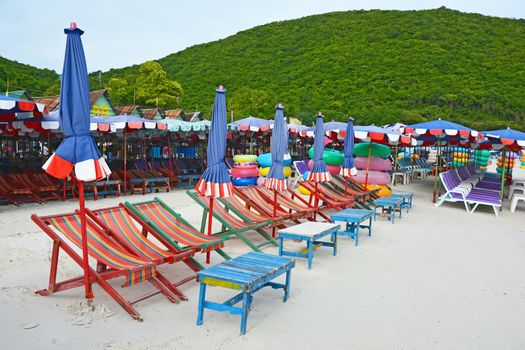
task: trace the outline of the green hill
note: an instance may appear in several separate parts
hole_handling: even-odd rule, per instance
[[[59,80],[59,76],[55,71],[47,69],[42,69],[10,60],[0,56],[0,92],[4,93],[8,89],[7,82],[9,79],[9,90],[28,90],[32,96],[41,96],[45,94],[47,89]]]
[[[442,8],[434,10],[412,11],[355,11],[330,13],[258,26],[221,40],[191,47],[158,60],[167,72],[169,78],[178,81],[184,90],[179,107],[189,110],[211,111],[216,86],[223,83],[228,89],[228,102],[237,119],[251,114],[267,118],[274,113],[273,105],[279,101],[285,105],[287,115],[301,118],[306,123],[310,123],[317,111],[322,111],[329,120],[343,120],[349,115],[355,116],[358,124],[401,122],[412,123],[442,117],[480,129],[504,127],[508,125],[521,129],[525,129],[525,20],[508,19],[465,13]],[[131,90],[138,73],[138,65],[103,72],[103,85],[112,77],[125,78]],[[152,40],[152,45],[167,45],[162,43]],[[98,85],[95,73],[91,83]]]

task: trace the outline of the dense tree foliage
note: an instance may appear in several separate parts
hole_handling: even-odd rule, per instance
[[[14,61],[9,60],[0,56],[0,91],[4,93],[8,88],[10,91],[17,90],[28,90],[32,96],[43,96],[48,88],[57,82],[59,83],[59,78],[57,73],[48,69],[40,69]],[[6,85],[9,80],[9,87]]]
[[[317,111],[322,111],[328,119],[343,120],[349,115],[356,117],[359,124],[399,122],[412,123],[438,118],[445,118],[465,124],[480,130],[510,126],[525,130],[525,20],[508,19],[465,13],[441,8],[435,10],[413,11],[356,11],[331,13],[269,24],[253,28],[221,40],[192,47],[158,60],[167,73],[167,78],[177,80],[185,89],[180,101],[180,106],[187,110],[211,110],[216,85],[224,84],[228,89],[228,102],[237,119],[249,115],[268,117],[273,116],[275,103],[280,102],[285,105],[287,114],[301,119],[308,125]],[[108,84],[111,78],[125,79],[130,90],[136,90],[140,71],[139,65],[119,69],[113,69],[103,73],[103,84]],[[128,94],[122,102],[131,103],[133,94]],[[166,101],[166,107],[175,107],[175,101]],[[93,74],[90,78],[96,83],[98,75]]]

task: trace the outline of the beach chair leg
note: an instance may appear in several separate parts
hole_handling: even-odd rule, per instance
[[[101,288],[123,308],[129,313],[132,318],[139,321],[144,321],[140,315],[132,305],[117,292],[114,288],[110,286],[108,282],[101,278],[97,278],[97,282]]]
[[[225,259],[228,260],[232,259],[231,258],[223,249],[216,249],[215,251]]]
[[[247,321],[249,309],[249,296],[250,296],[248,292],[244,292],[241,312],[241,324],[240,331],[241,335],[245,335],[246,331]]]
[[[283,302],[286,302],[288,299],[290,293],[291,277],[291,269],[287,271],[286,276],[284,289],[284,293]]]
[[[171,294],[169,289],[158,279],[155,277],[150,280],[150,283],[154,285],[170,302],[178,304],[179,300]]]
[[[235,235],[247,245],[253,250],[257,252],[262,252],[258,247],[247,238],[240,232],[234,232]]]
[[[56,281],[58,262],[59,255],[60,249],[60,242],[58,241],[53,241],[52,254],[50,272],[48,288],[48,293],[52,293],[56,291]],[[40,294],[38,291],[36,292]]]
[[[156,278],[164,285],[175,295],[181,300],[186,301],[189,299],[174,285],[167,279],[164,275],[157,271]]]
[[[199,299],[198,306],[198,312],[197,323],[196,323],[198,326],[203,324],[204,309],[206,290],[206,284],[205,284],[201,282],[200,285]]]
[[[275,239],[272,238],[271,235],[270,235],[263,230],[262,229],[258,229],[255,231],[259,233],[259,234],[270,242],[271,242],[272,245],[276,246],[278,245]]]
[[[308,270],[310,270],[312,265],[313,255],[313,241],[309,240],[307,243],[308,249]]]

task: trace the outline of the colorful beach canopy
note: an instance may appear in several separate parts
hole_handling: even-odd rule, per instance
[[[399,132],[394,131],[381,127],[373,125],[367,126],[354,126],[354,132],[355,138],[361,141],[372,142],[384,144],[397,145],[414,146],[417,144],[415,140],[410,137]]]
[[[505,129],[485,131],[483,133],[487,138],[491,144],[498,143],[512,150],[518,151],[521,149],[525,149],[525,132],[518,131],[510,128]]]
[[[266,131],[270,130],[273,126],[273,121],[255,117],[250,116],[246,118],[240,119],[229,124],[234,130],[243,131],[250,131],[255,132],[262,131]]]
[[[354,164],[353,153],[354,139],[355,138],[351,136],[354,135],[354,128],[353,126],[354,118],[350,117],[347,123],[346,133],[344,141],[344,158],[343,163],[340,174],[345,177],[354,176],[357,174],[357,170]]]
[[[212,118],[207,148],[207,168],[198,182],[195,189],[203,195],[210,197],[228,197],[232,195],[232,186],[227,168],[224,160],[224,156],[226,151],[227,127],[225,88],[221,85],[216,91],[216,95],[212,113]]]
[[[314,163],[311,171],[308,176],[308,181],[319,182],[324,182],[331,181],[331,176],[325,163],[323,160],[324,148],[324,133],[323,120],[324,116],[319,112],[316,119],[315,133],[314,144]]]
[[[271,153],[272,161],[270,170],[266,179],[264,182],[264,186],[270,189],[280,191],[286,190],[287,186],[285,177],[284,176],[284,156],[288,151],[288,130],[284,114],[284,109],[283,105],[279,104],[275,106],[276,110],[274,121],[274,125],[271,138]]]
[[[418,145],[427,146],[433,145],[438,142],[442,144],[446,143],[451,145],[458,144],[465,145],[465,144],[477,142],[483,139],[483,136],[477,131],[456,123],[439,119],[422,123],[410,125],[402,128],[402,132],[413,137],[418,141]]]
[[[88,74],[81,37],[83,31],[76,27],[75,23],[69,28],[64,30],[67,36],[66,50],[61,84],[59,120],[61,129],[64,134],[64,139],[55,152],[44,165],[43,169],[49,174],[58,178],[67,178],[73,170],[76,178],[81,181],[95,181],[109,176],[111,172],[100,152],[90,132],[90,104]]]
[[[211,122],[207,120],[198,121],[194,122],[190,122],[174,119],[166,119],[161,122],[166,123],[168,131],[173,132],[204,132],[210,128]]]
[[[42,117],[48,114],[47,108],[44,104],[40,104],[35,102],[11,97],[3,95],[0,95],[0,121],[13,121],[17,119],[24,119],[34,117]]]

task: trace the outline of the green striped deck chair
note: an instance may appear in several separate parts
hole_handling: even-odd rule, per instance
[[[270,217],[258,215],[243,206],[238,206],[232,202],[228,203],[227,199],[219,198],[215,201],[212,214],[214,218],[222,224],[223,228],[221,232],[214,234],[219,236],[223,234],[234,235],[255,251],[261,252],[260,248],[270,244],[277,246],[277,242],[267,233],[261,227],[269,226],[273,223]],[[205,229],[208,216],[210,202],[210,198],[202,195],[194,190],[189,190],[185,192],[203,208],[203,212],[201,224],[201,230]],[[263,243],[256,244],[246,237],[245,233],[252,230],[260,234],[264,239]]]
[[[226,259],[232,259],[229,255],[222,250],[224,243],[230,237],[224,236],[220,238],[206,235],[196,229],[180,215],[159,198],[155,197],[154,200],[135,203],[124,202],[132,217],[142,225],[147,225],[147,227],[157,235],[163,237],[163,239],[176,249],[179,250],[186,248],[197,248],[202,252],[209,252],[214,251]],[[204,268],[199,264],[200,269]]]

